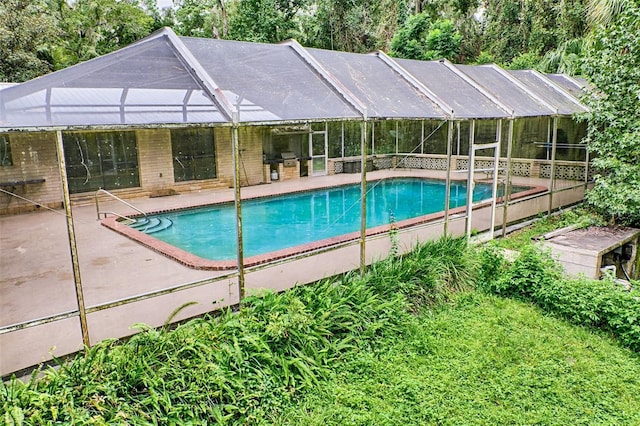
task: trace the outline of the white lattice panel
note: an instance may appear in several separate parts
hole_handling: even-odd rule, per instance
[[[567,165],[559,164],[561,165],[556,165],[555,176],[556,179],[567,180],[575,180],[582,181],[584,178],[584,165]],[[551,164],[542,164],[540,167],[540,177],[545,178],[551,178]]]
[[[513,162],[513,160],[511,164],[512,172],[511,170],[512,175],[516,176],[529,177],[531,176],[531,163],[529,162]]]

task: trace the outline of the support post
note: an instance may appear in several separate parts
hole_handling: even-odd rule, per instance
[[[444,234],[448,235],[449,216],[450,202],[451,168],[452,156],[453,132],[454,124],[453,120],[449,120],[448,123],[447,148],[447,161],[446,178],[444,214]]]
[[[240,161],[239,134],[239,121],[238,112],[234,110],[232,120],[232,135],[233,159],[234,181],[234,201],[236,217],[237,247],[238,282],[239,303],[245,298],[245,279],[244,264],[243,241],[242,218],[240,171],[239,167]]]
[[[555,189],[555,169],[557,142],[557,116],[553,116],[552,135],[552,144],[551,161],[550,184],[549,200],[548,213],[550,215],[553,209],[553,196]]]
[[[514,119],[509,119],[507,146],[507,162],[505,179],[503,199],[503,216],[502,237],[506,237],[506,231],[508,219],[508,207],[510,200],[511,196],[511,192],[512,156],[512,152],[514,125]]]
[[[496,213],[498,193],[499,167],[500,152],[501,148],[502,132],[502,119],[499,119],[497,124],[496,131],[496,137],[497,143],[494,149],[493,181],[492,182],[492,198],[490,218],[490,239],[494,239],[494,232]]]
[[[467,192],[466,217],[465,232],[467,239],[470,239],[472,227],[473,193],[475,184],[474,181],[475,151],[474,147],[475,143],[475,120],[471,120],[470,124],[469,135],[468,175]]]
[[[69,189],[62,135],[62,131],[56,131],[56,145],[58,160],[59,170],[61,178],[64,205],[69,243],[75,287],[76,298],[78,309],[83,342],[86,347],[90,347],[90,340],[82,285],[80,271],[74,224],[70,200]]]
[[[367,186],[366,177],[367,149],[367,120],[365,119],[362,123],[361,146],[361,210],[360,249],[360,273],[363,277],[365,273],[366,265],[366,219],[367,210],[366,206]]]

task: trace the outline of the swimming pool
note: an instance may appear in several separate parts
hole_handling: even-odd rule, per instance
[[[246,258],[303,246],[308,246],[320,241],[331,241],[343,236],[357,233],[360,228],[360,185],[357,184],[242,201],[244,252]],[[199,258],[215,261],[230,261],[236,258],[236,233],[235,210],[232,203],[163,213],[149,216],[151,223],[140,222],[132,226],[139,231],[148,233],[144,239],[148,241],[150,237],[164,242],[161,246],[175,247]],[[445,181],[415,178],[391,178],[368,183],[367,206],[367,229],[374,228],[424,216],[444,210]],[[466,205],[466,181],[451,181],[450,209]],[[473,201],[477,202],[491,197],[491,185],[478,183],[474,188]]]

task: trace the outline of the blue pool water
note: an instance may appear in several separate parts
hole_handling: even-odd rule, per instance
[[[359,231],[360,227],[360,184],[265,198],[243,201],[242,208],[244,247],[245,256],[253,256]],[[166,229],[155,227],[152,236],[205,259],[214,260],[228,260],[236,258],[236,232],[235,211],[232,203],[155,215],[169,225]],[[368,184],[367,205],[367,227],[370,228],[421,216],[444,210],[445,181],[410,178],[397,179],[386,179]],[[451,183],[450,208],[466,205],[466,182]],[[473,202],[491,198],[491,185],[477,184],[474,189]]]

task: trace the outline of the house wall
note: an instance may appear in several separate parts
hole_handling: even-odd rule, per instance
[[[0,189],[4,190],[51,208],[59,208],[62,204],[62,188],[58,165],[55,138],[55,133],[9,134],[13,166],[0,166]],[[10,214],[38,209],[38,206],[3,192],[0,195],[0,214]],[[35,180],[44,179],[43,183],[36,183],[8,185],[9,182]]]
[[[152,191],[171,187],[174,183],[173,164],[172,158],[170,129],[149,129],[136,131],[136,135],[138,148],[138,154],[140,181],[141,187],[146,190]]]
[[[238,131],[240,154],[239,170],[241,185],[246,186],[264,183],[265,179],[263,173],[263,140],[266,136],[266,129],[258,127],[242,127]],[[218,160],[218,178],[226,182],[231,186],[233,183],[233,159],[231,135],[231,128],[220,128],[215,131],[216,153]]]

